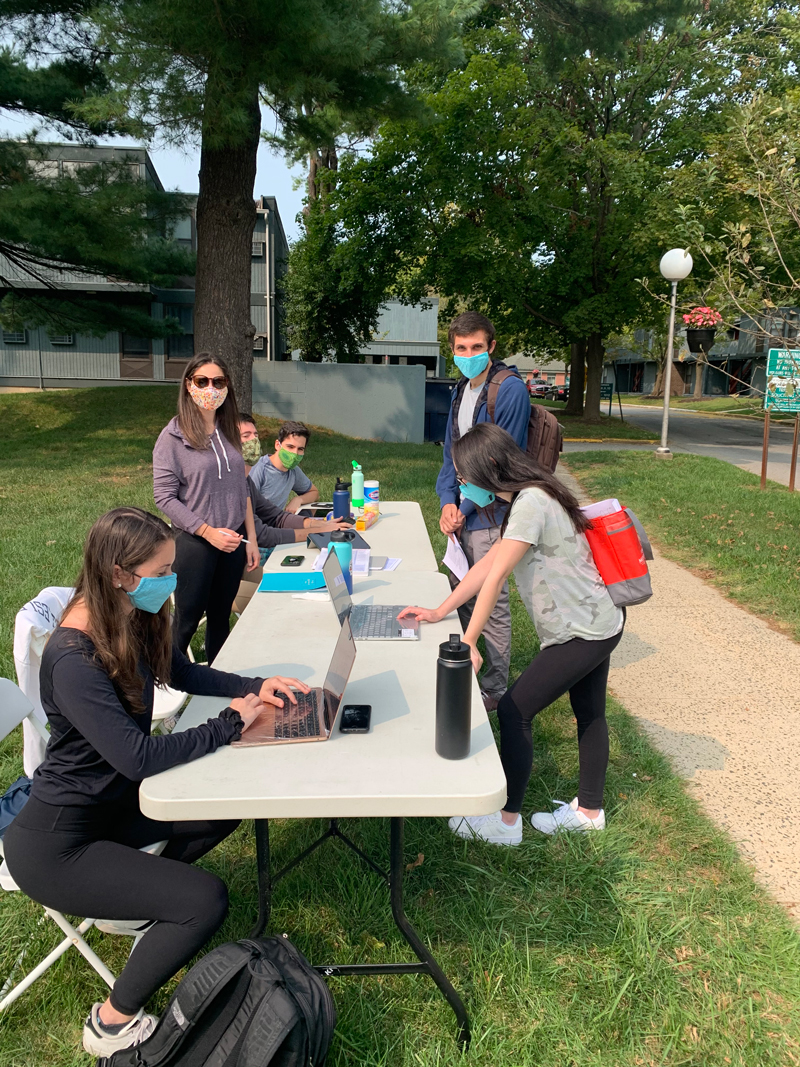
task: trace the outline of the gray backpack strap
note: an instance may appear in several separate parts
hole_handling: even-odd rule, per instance
[[[643,550],[644,556],[646,560],[653,560],[654,557],[652,548],[648,537],[639,519],[631,509],[625,508],[624,510],[632,522],[635,529]]]

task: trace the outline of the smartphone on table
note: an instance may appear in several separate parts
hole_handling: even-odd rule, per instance
[[[286,555],[281,563],[281,566],[286,567],[297,567],[301,566],[305,558],[303,555]]]
[[[348,705],[343,708],[340,723],[340,732],[347,733],[365,733],[369,731],[371,719],[371,705]]]

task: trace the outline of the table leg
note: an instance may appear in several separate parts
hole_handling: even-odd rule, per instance
[[[257,819],[254,823],[256,843],[259,911],[257,922],[248,935],[251,938],[257,938],[262,936],[270,919],[272,886],[270,862],[269,831],[269,821],[265,819]]]
[[[471,1037],[469,1020],[464,1004],[456,991],[405,915],[403,904],[403,891],[404,857],[403,853],[404,821],[403,817],[392,817],[390,835],[390,891],[391,909],[396,925],[418,957],[426,966],[427,972],[440,990],[455,1014],[459,1029],[458,1038],[459,1045],[463,1048],[468,1048]]]

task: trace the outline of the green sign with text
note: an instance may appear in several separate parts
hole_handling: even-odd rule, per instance
[[[612,383],[601,383],[600,388],[600,400],[608,400],[612,399],[613,393],[613,387]]]
[[[800,413],[800,350],[769,349],[766,372],[766,387],[764,401],[764,410],[784,412]]]

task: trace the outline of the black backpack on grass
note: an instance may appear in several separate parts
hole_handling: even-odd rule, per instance
[[[98,1067],[229,1067],[324,1067],[336,1020],[334,1002],[324,981],[285,936],[226,943],[210,952],[193,966],[178,986],[152,1035],[139,1045],[97,1060]]]

